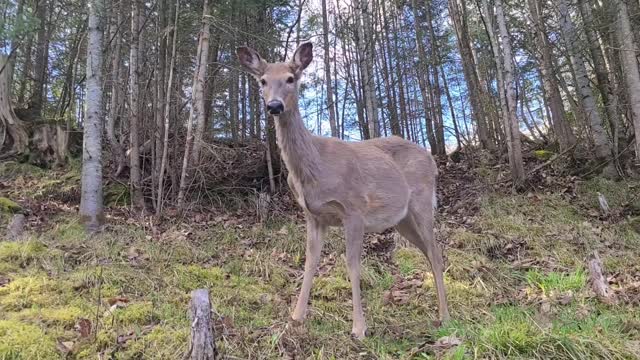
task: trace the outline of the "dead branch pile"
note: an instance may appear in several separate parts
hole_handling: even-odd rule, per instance
[[[222,140],[208,141],[203,146],[202,158],[199,165],[194,170],[194,182],[191,187],[192,191],[227,192],[247,192],[261,191],[268,188],[268,173],[266,157],[266,146],[262,141],[252,140],[240,143]]]

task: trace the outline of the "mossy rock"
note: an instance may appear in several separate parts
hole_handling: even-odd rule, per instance
[[[18,213],[22,212],[22,207],[17,203],[5,197],[0,197],[0,212],[12,214]]]
[[[534,151],[534,153],[535,157],[539,160],[546,161],[550,159],[554,154],[554,152],[547,150],[538,150]]]

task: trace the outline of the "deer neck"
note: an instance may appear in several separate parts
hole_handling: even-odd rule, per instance
[[[304,125],[297,103],[292,108],[275,117],[276,133],[278,144],[281,150],[281,154],[289,172],[302,183],[314,182],[319,178],[320,162],[320,157],[317,149],[313,142],[313,135],[308,131]]]

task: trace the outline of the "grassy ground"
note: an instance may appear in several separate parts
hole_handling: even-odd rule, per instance
[[[392,244],[393,234],[369,238],[363,273],[366,314],[371,335],[361,343],[350,339],[350,290],[343,257],[344,244],[338,231],[331,232],[312,294],[309,319],[304,327],[292,328],[286,324],[300,283],[304,259],[304,226],[292,219],[274,219],[259,225],[237,216],[204,218],[153,233],[146,224],[111,212],[105,232],[86,239],[68,199],[75,199],[75,175],[41,174],[34,176],[8,176],[5,168],[4,185],[22,183],[0,193],[25,206],[35,198],[51,210],[31,221],[26,241],[0,243],[0,359],[97,359],[157,359],[180,359],[186,348],[190,323],[186,314],[191,289],[209,288],[215,309],[219,351],[229,359],[337,359],[360,358],[384,359],[473,358],[640,358],[640,237],[636,218],[620,215],[602,220],[597,213],[596,192],[605,194],[614,213],[628,206],[635,183],[613,183],[597,179],[578,184],[575,198],[552,194],[516,195],[486,193],[479,199],[479,211],[459,219],[439,218],[438,236],[446,245],[446,274],[452,321],[438,327],[435,293],[428,265],[416,248]],[[589,288],[586,258],[598,249],[618,299],[615,304],[603,304],[594,297]],[[3,214],[3,225],[10,216]]]

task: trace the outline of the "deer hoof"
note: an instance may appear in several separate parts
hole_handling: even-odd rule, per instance
[[[291,317],[289,320],[289,324],[293,327],[299,327],[303,325],[304,323],[304,318],[298,319]]]
[[[352,329],[351,336],[353,339],[361,341],[362,340],[366,337],[367,330],[366,328],[358,329],[354,329],[356,328]]]

